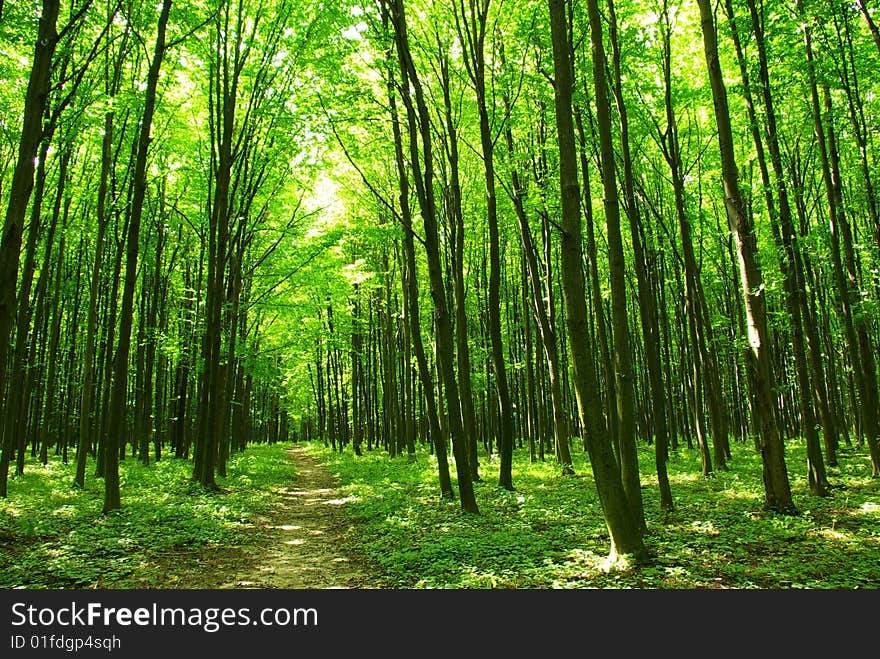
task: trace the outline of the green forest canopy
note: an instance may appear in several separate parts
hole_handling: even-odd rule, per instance
[[[827,496],[840,446],[867,446],[874,476],[880,475],[877,354],[880,289],[880,200],[876,194],[880,100],[880,12],[866,0],[695,0],[446,0],[442,2],[142,2],[138,0],[0,3],[0,196],[5,214],[0,252],[0,497],[33,460],[75,461],[77,487],[94,473],[105,479],[105,513],[122,505],[118,460],[130,453],[146,465],[168,454],[192,460],[193,479],[215,489],[231,455],[252,442],[321,438],[335,449],[413,455],[424,444],[437,456],[438,493],[478,513],[473,487],[487,454],[500,456],[500,486],[511,490],[514,449],[573,472],[572,452],[588,452],[614,555],[643,554],[644,515],[639,470],[656,473],[662,509],[675,508],[665,466],[669,452],[684,444],[700,451],[703,477],[725,468],[740,446],[761,452],[765,507],[795,514],[788,474],[806,469],[811,496]],[[804,442],[808,464],[785,464],[785,442]],[[637,450],[654,446],[654,465],[639,464]]]

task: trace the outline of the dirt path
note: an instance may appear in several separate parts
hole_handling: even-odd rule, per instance
[[[375,584],[361,558],[351,551],[346,529],[350,523],[343,509],[346,500],[338,490],[335,478],[318,460],[307,454],[300,445],[286,451],[295,464],[297,476],[288,484],[269,493],[274,500],[269,511],[257,520],[248,546],[237,548],[218,548],[200,553],[190,565],[189,574],[178,575],[175,588],[233,589],[238,588],[317,589],[342,588],[372,588]]]

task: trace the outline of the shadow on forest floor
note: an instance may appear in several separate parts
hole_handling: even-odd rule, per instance
[[[73,465],[52,460],[46,465],[34,465],[12,485],[9,499],[0,500],[0,588],[140,588],[165,589],[304,588],[368,588],[377,585],[365,559],[349,538],[352,521],[343,509],[347,502],[338,491],[336,479],[321,462],[299,447],[283,450],[277,445],[258,445],[231,458],[229,476],[223,482],[223,493],[206,491],[191,481],[189,462],[167,458],[145,467],[132,460],[123,463],[123,508],[108,515],[100,514],[102,481],[90,479],[85,490],[74,490],[69,486]]]
[[[184,562],[192,561],[188,568],[181,571],[179,557],[174,557],[161,571],[170,576],[170,583],[159,583],[156,587],[225,589],[234,588],[321,589],[338,588],[370,588],[373,584],[362,559],[348,547],[343,538],[345,527],[351,523],[342,509],[347,500],[338,493],[336,480],[318,460],[305,452],[301,447],[296,446],[285,452],[296,465],[297,474],[292,482],[270,490],[272,498],[268,509],[252,520],[245,543],[239,546],[220,546],[191,552]]]

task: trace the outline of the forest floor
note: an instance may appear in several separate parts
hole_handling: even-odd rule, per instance
[[[10,483],[10,498],[0,500],[0,588],[87,588],[216,589],[259,588],[298,589],[367,588],[376,586],[363,553],[358,550],[350,519],[344,509],[348,500],[338,491],[338,481],[319,460],[300,445],[285,449],[277,445],[254,445],[230,458],[227,477],[218,478],[219,492],[206,491],[191,479],[191,462],[167,457],[146,467],[129,457],[120,466],[123,488],[123,508],[108,515],[101,515],[103,480],[88,477],[85,490],[70,487],[74,465],[53,458],[47,465],[31,465]]]
[[[826,499],[811,497],[806,479],[804,441],[789,441],[786,454],[798,517],[781,516],[762,510],[761,458],[748,444],[736,443],[729,469],[701,479],[699,451],[681,446],[668,463],[676,510],[672,516],[660,512],[651,447],[640,447],[644,504],[649,530],[646,541],[654,560],[635,569],[608,572],[604,567],[608,538],[586,455],[574,451],[575,476],[563,476],[552,460],[530,463],[526,451],[515,452],[513,492],[497,487],[498,461],[493,455],[481,457],[482,480],[475,484],[481,515],[463,515],[457,501],[438,498],[436,459],[420,446],[415,462],[374,449],[357,458],[320,444],[254,445],[230,457],[227,476],[219,477],[220,491],[208,491],[192,480],[192,462],[167,456],[146,466],[129,457],[120,465],[123,508],[102,515],[103,480],[88,476],[85,489],[71,488],[75,466],[53,455],[46,465],[31,464],[10,482],[9,497],[0,501],[0,588],[152,589],[505,588],[546,589],[581,588],[702,589],[880,589],[880,479],[872,478],[867,448],[841,448],[841,464],[828,470],[834,488]]]
[[[191,569],[184,574],[173,566],[181,561],[170,561],[164,571],[174,576],[174,588],[238,588],[319,589],[370,587],[371,581],[367,569],[353,548],[344,540],[345,530],[351,523],[343,509],[348,500],[339,493],[337,480],[316,458],[306,453],[300,444],[285,452],[296,466],[296,475],[291,482],[272,489],[268,508],[253,520],[245,547],[216,547],[201,552]]]
[[[827,498],[811,497],[806,477],[806,449],[803,440],[790,440],[785,449],[797,516],[778,515],[764,510],[760,455],[750,444],[735,442],[727,470],[717,470],[712,478],[701,478],[699,450],[680,446],[667,463],[676,509],[670,516],[660,510],[652,446],[639,446],[643,499],[648,528],[645,542],[653,558],[643,565],[624,570],[606,570],[609,541],[586,453],[572,450],[576,476],[564,476],[551,459],[530,463],[525,449],[514,455],[514,492],[498,487],[498,457],[480,456],[481,481],[474,484],[481,515],[462,514],[458,502],[438,499],[436,459],[421,449],[414,463],[402,456],[390,459],[382,450],[366,451],[359,459],[314,442],[306,448],[338,476],[343,494],[353,499],[345,511],[355,522],[349,530],[374,565],[382,588],[553,589],[880,589],[880,479],[872,478],[867,448],[840,448],[840,465],[827,470],[833,488]]]

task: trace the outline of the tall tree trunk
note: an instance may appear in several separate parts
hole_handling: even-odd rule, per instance
[[[161,295],[162,259],[162,254],[164,246],[164,202],[160,197],[159,212],[156,224],[157,229],[152,278],[150,286],[151,291],[148,300],[148,306],[145,317],[145,372],[143,378],[143,401],[141,434],[139,446],[139,460],[145,465],[149,465],[149,452],[153,437],[154,425],[153,420],[156,413],[153,394],[158,332],[157,324],[159,301]],[[147,277],[145,272],[142,286],[147,286]],[[160,191],[160,196],[164,195],[164,191]]]
[[[616,388],[614,378],[614,371],[609,343],[605,310],[602,297],[598,266],[598,254],[595,235],[589,167],[587,155],[587,142],[580,106],[575,106],[574,117],[579,139],[579,154],[583,200],[583,206],[586,234],[586,245],[589,274],[589,295],[593,306],[596,328],[595,335],[598,341],[603,375],[607,389],[605,406],[608,424],[612,437],[616,436],[618,424],[616,406]]]
[[[10,390],[5,402],[2,430],[6,449],[0,459],[0,496],[6,496],[8,468],[12,454],[17,452],[16,473],[20,475],[24,472],[25,453],[28,434],[33,428],[27,420],[34,379],[37,371],[35,361],[38,351],[43,344],[37,336],[44,324],[45,307],[42,303],[49,277],[52,240],[47,241],[45,256],[46,267],[41,270],[33,300],[31,294],[36,269],[38,244],[42,223],[42,213],[47,175],[47,158],[49,146],[48,135],[41,144],[30,216],[30,226],[20,281],[18,307],[15,319],[15,339],[10,368]],[[48,232],[53,238],[58,217],[57,203],[50,224]],[[35,315],[32,340],[28,342],[32,319]]]
[[[759,68],[767,129],[767,144],[776,181],[777,197],[779,204],[777,221],[767,169],[764,157],[761,137],[749,91],[748,96],[749,113],[763,179],[774,236],[780,251],[780,264],[783,277],[797,381],[798,399],[801,416],[801,430],[806,440],[808,481],[811,492],[817,496],[827,496],[828,488],[824,462],[816,426],[815,412],[811,392],[810,367],[806,357],[803,314],[805,309],[804,276],[799,255],[800,250],[794,226],[777,133],[776,115],[771,90],[763,26],[754,0],[747,0],[759,62]],[[745,89],[749,90],[744,61],[742,65]],[[732,10],[730,17],[733,22]]]
[[[140,226],[147,186],[146,168],[160,69],[165,52],[165,36],[171,8],[172,0],[163,0],[159,18],[154,52],[147,78],[140,129],[138,136],[136,161],[132,179],[133,191],[127,243],[126,273],[120,318],[119,333],[113,365],[114,382],[109,415],[108,434],[106,439],[104,476],[105,480],[104,513],[121,507],[119,480],[117,443],[123,436],[125,425],[128,366],[133,315],[134,292],[137,276],[137,261],[140,239]]]
[[[567,23],[564,0],[549,0],[551,35],[554,59],[555,103],[559,153],[562,214],[562,281],[574,385],[581,425],[585,430],[588,453],[611,541],[610,561],[624,560],[626,556],[641,557],[645,552],[639,520],[632,508],[622,483],[620,467],[614,455],[611,438],[602,420],[602,406],[598,397],[596,370],[587,336],[586,292],[583,271],[583,255],[576,145],[572,115],[572,64],[570,60]]]
[[[501,330],[500,305],[501,266],[494,156],[495,143],[491,127],[486,95],[485,37],[491,0],[470,1],[469,10],[458,0],[455,6],[456,27],[465,52],[464,61],[476,94],[482,158],[486,193],[486,208],[489,239],[488,328],[491,350],[491,359],[499,410],[499,486],[509,490],[514,490],[512,476],[512,462],[514,438],[513,417]]]
[[[642,226],[640,209],[636,201],[633,169],[629,143],[629,130],[627,110],[623,96],[620,47],[613,0],[608,0],[608,9],[614,78],[611,84],[616,102],[621,130],[621,149],[623,161],[623,181],[625,208],[629,223],[637,285],[638,308],[644,342],[651,400],[651,415],[654,427],[655,462],[661,498],[661,510],[670,511],[674,508],[666,466],[666,451],[668,436],[665,402],[665,391],[663,386],[660,357],[661,348],[658,318],[645,258],[645,250],[642,239]]]
[[[634,388],[631,344],[627,314],[625,275],[625,263],[620,225],[620,214],[613,140],[611,125],[611,112],[605,75],[606,59],[603,37],[602,19],[597,0],[588,0],[587,7],[589,16],[596,115],[599,136],[600,162],[604,194],[603,205],[605,213],[609,258],[609,277],[610,281],[618,426],[616,439],[623,483],[632,513],[641,529],[645,527],[635,435]]]
[[[569,447],[569,426],[563,398],[561,382],[561,370],[555,328],[551,322],[547,307],[550,301],[546,299],[536,255],[536,251],[524,205],[525,191],[514,163],[514,146],[512,132],[509,125],[505,128],[505,137],[511,164],[512,193],[515,210],[517,215],[523,255],[531,291],[530,302],[547,364],[550,386],[554,438],[557,448],[557,453],[564,474],[573,476],[574,472]],[[505,103],[509,106],[510,100],[505,97]]]
[[[468,323],[464,269],[464,237],[465,233],[460,181],[458,135],[453,116],[452,99],[450,87],[449,60],[442,46],[438,44],[441,78],[444,100],[444,112],[447,141],[447,158],[450,168],[450,177],[449,208],[451,229],[454,234],[452,257],[455,304],[456,353],[461,401],[463,430],[468,448],[469,462],[473,481],[480,481],[477,430],[471,373],[472,369],[468,336]]]
[[[749,343],[755,361],[756,409],[759,416],[766,508],[789,514],[796,514],[797,510],[793,504],[784,455],[784,447],[777,423],[774,407],[772,362],[766,314],[766,293],[757,257],[757,244],[753,226],[745,212],[745,208],[739,186],[726,88],[719,62],[714,14],[710,0],[697,0],[699,6],[705,54],[713,100],[721,160],[724,199],[728,220],[736,246],[748,328]]]
[[[411,57],[404,7],[401,0],[391,0],[390,9],[401,72],[401,91],[407,114],[409,134],[410,156],[424,228],[424,243],[427,256],[431,295],[434,305],[434,319],[437,332],[436,345],[438,356],[438,370],[441,376],[447,403],[447,420],[452,440],[461,506],[467,512],[478,514],[479,510],[474,494],[468,458],[467,444],[463,435],[460,406],[454,364],[454,338],[446,298],[436,216],[436,206],[433,187],[433,157],[430,120],[422,86]],[[414,92],[415,104],[410,93],[410,85]],[[422,148],[419,154],[419,141]]]
[[[807,340],[808,354],[812,371],[812,382],[822,427],[826,464],[830,467],[837,467],[838,430],[837,422],[832,413],[826,379],[826,371],[823,361],[822,346],[817,325],[818,312],[816,296],[803,296],[804,308],[804,328]],[[806,237],[809,231],[807,206],[804,194],[804,174],[800,164],[800,155],[796,149],[791,168],[796,210],[799,219],[801,236]],[[804,286],[816,291],[814,268],[808,253],[805,249],[800,254],[804,279]]]
[[[837,156],[833,127],[829,125],[827,133],[823,121],[812,44],[811,32],[802,0],[797,0],[796,6],[803,30],[810,96],[810,103],[819,155],[830,226],[832,271],[837,288],[839,301],[837,310],[842,322],[849,355],[860,357],[853,360],[852,371],[856,386],[860,395],[861,409],[855,413],[861,420],[867,438],[872,461],[873,475],[880,476],[880,446],[878,442],[878,420],[875,412],[880,404],[878,399],[874,359],[866,329],[861,322],[858,333],[851,303],[857,294],[850,286],[855,282],[849,280],[840,253],[840,239],[846,222],[845,213],[842,207],[839,173],[836,166]],[[831,99],[827,86],[824,91],[826,110],[830,113]]]
[[[55,270],[54,290],[51,298],[47,298],[46,304],[54,309],[49,338],[47,358],[49,362],[44,386],[45,398],[42,413],[42,421],[39,425],[35,439],[40,439],[40,462],[47,465],[49,442],[60,442],[61,429],[56,423],[57,419],[56,390],[59,386],[57,375],[59,367],[59,348],[62,318],[64,314],[64,300],[61,295],[61,286],[64,273],[66,228],[72,199],[68,191],[64,203],[61,234],[59,241],[57,263]],[[64,192],[67,164],[64,164],[64,173],[59,175],[59,183],[58,194],[59,200]],[[63,159],[69,158],[69,150],[66,149]],[[44,262],[48,265],[48,259]]]
[[[85,473],[88,451],[96,435],[95,428],[101,428],[93,412],[95,359],[97,328],[97,308],[102,269],[105,237],[109,216],[106,209],[110,169],[113,163],[112,151],[115,113],[111,111],[105,113],[101,157],[101,166],[96,215],[98,225],[95,246],[95,255],[92,267],[89,291],[89,302],[86,324],[86,338],[84,351],[80,406],[79,428],[74,486],[80,488],[85,487]]]
[[[43,0],[42,9],[32,64],[25,99],[22,129],[20,136],[18,154],[8,195],[8,202],[0,247],[0,394],[5,393],[7,362],[12,328],[15,321],[17,299],[16,295],[21,244],[25,217],[34,182],[35,159],[40,142],[43,137],[42,117],[47,106],[52,58],[57,44],[56,28],[60,4],[59,0]],[[14,449],[14,435],[4,431],[0,456],[0,497],[7,496],[7,479],[11,453]],[[2,418],[9,412],[4,401]]]
[[[713,473],[713,464],[709,449],[705,426],[704,402],[713,392],[706,382],[711,365],[708,361],[707,330],[708,321],[704,314],[701,298],[700,273],[693,244],[692,229],[686,206],[686,195],[677,121],[672,97],[671,40],[671,29],[667,8],[664,2],[663,13],[663,60],[666,130],[661,136],[661,148],[670,170],[674,196],[674,203],[681,244],[681,256],[684,272],[684,296],[688,337],[691,348],[691,355],[694,400],[693,417],[701,458],[702,476],[707,477]],[[719,469],[725,469],[725,456],[721,448],[719,405],[709,404],[713,422],[713,442],[716,465]]]

